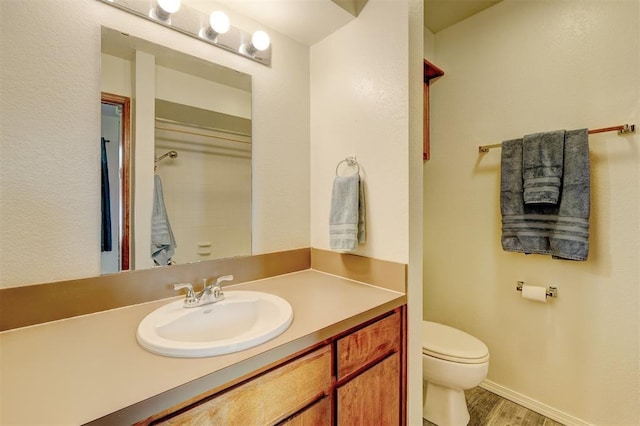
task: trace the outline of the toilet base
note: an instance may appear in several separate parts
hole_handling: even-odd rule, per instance
[[[423,417],[427,420],[439,426],[465,426],[469,423],[470,417],[466,403],[465,395],[463,390],[456,390],[427,382],[426,401],[423,405]]]

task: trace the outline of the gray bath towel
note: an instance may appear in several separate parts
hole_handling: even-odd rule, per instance
[[[561,183],[563,172],[563,157],[565,130],[555,131],[526,135],[523,140],[523,160],[524,200],[525,204],[557,204],[559,199]]]
[[[365,243],[365,229],[364,186],[358,174],[347,176],[336,176],[333,183],[329,223],[330,237],[330,247],[334,250],[346,252],[355,250],[359,243]]]
[[[525,205],[523,200],[522,139],[506,141],[502,144],[501,184],[502,246],[505,251],[528,253],[549,254],[555,258],[574,260],[587,260],[589,248],[590,174],[588,151],[588,136],[587,129],[566,131],[564,140],[562,188],[558,205],[547,205],[541,204]]]
[[[177,246],[169,221],[164,201],[162,183],[160,177],[156,174],[154,178],[154,191],[151,230],[151,254],[152,258],[157,265],[169,265],[174,254]]]
[[[590,171],[588,137],[588,129],[580,129],[566,132],[564,154],[564,170],[561,197],[558,214],[558,222],[550,238],[551,253],[554,257],[575,260],[587,260],[589,249],[590,186]]]

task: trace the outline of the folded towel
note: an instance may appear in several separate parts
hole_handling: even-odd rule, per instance
[[[151,254],[152,258],[157,265],[169,265],[174,254],[177,246],[169,221],[164,201],[162,183],[159,175],[156,174],[154,178],[154,192],[152,216],[151,243]]]
[[[561,182],[563,171],[563,152],[565,133],[564,129],[556,131],[526,135],[523,140],[523,160],[524,200],[525,204],[557,204],[559,199]]]
[[[562,190],[558,205],[533,204],[525,206],[523,197],[522,168],[522,139],[506,141],[502,144],[501,183],[502,246],[505,251],[545,254],[550,254],[554,258],[573,260],[587,260],[589,246],[588,237],[589,233],[590,189],[587,129],[566,132],[564,144],[563,179]]]
[[[330,237],[330,247],[334,250],[347,252],[355,250],[359,242],[364,243],[366,238],[365,229],[364,186],[361,182],[358,174],[346,176],[337,176],[334,180],[332,192],[329,223]]]

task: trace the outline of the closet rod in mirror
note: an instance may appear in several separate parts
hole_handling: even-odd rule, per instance
[[[228,137],[211,135],[195,132],[167,128],[156,126],[155,129],[160,130],[179,133],[205,137],[216,139],[224,140],[241,143],[251,144],[251,141],[242,140]]]

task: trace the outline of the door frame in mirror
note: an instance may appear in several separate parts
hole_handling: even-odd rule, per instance
[[[120,271],[126,271],[130,269],[131,261],[130,238],[131,228],[131,187],[130,183],[131,165],[131,142],[130,138],[131,106],[130,98],[110,93],[101,92],[101,103],[118,106],[122,108],[121,145],[122,177],[122,185],[120,193],[121,199],[121,213],[122,223],[119,225],[122,233],[122,238],[120,246]]]

